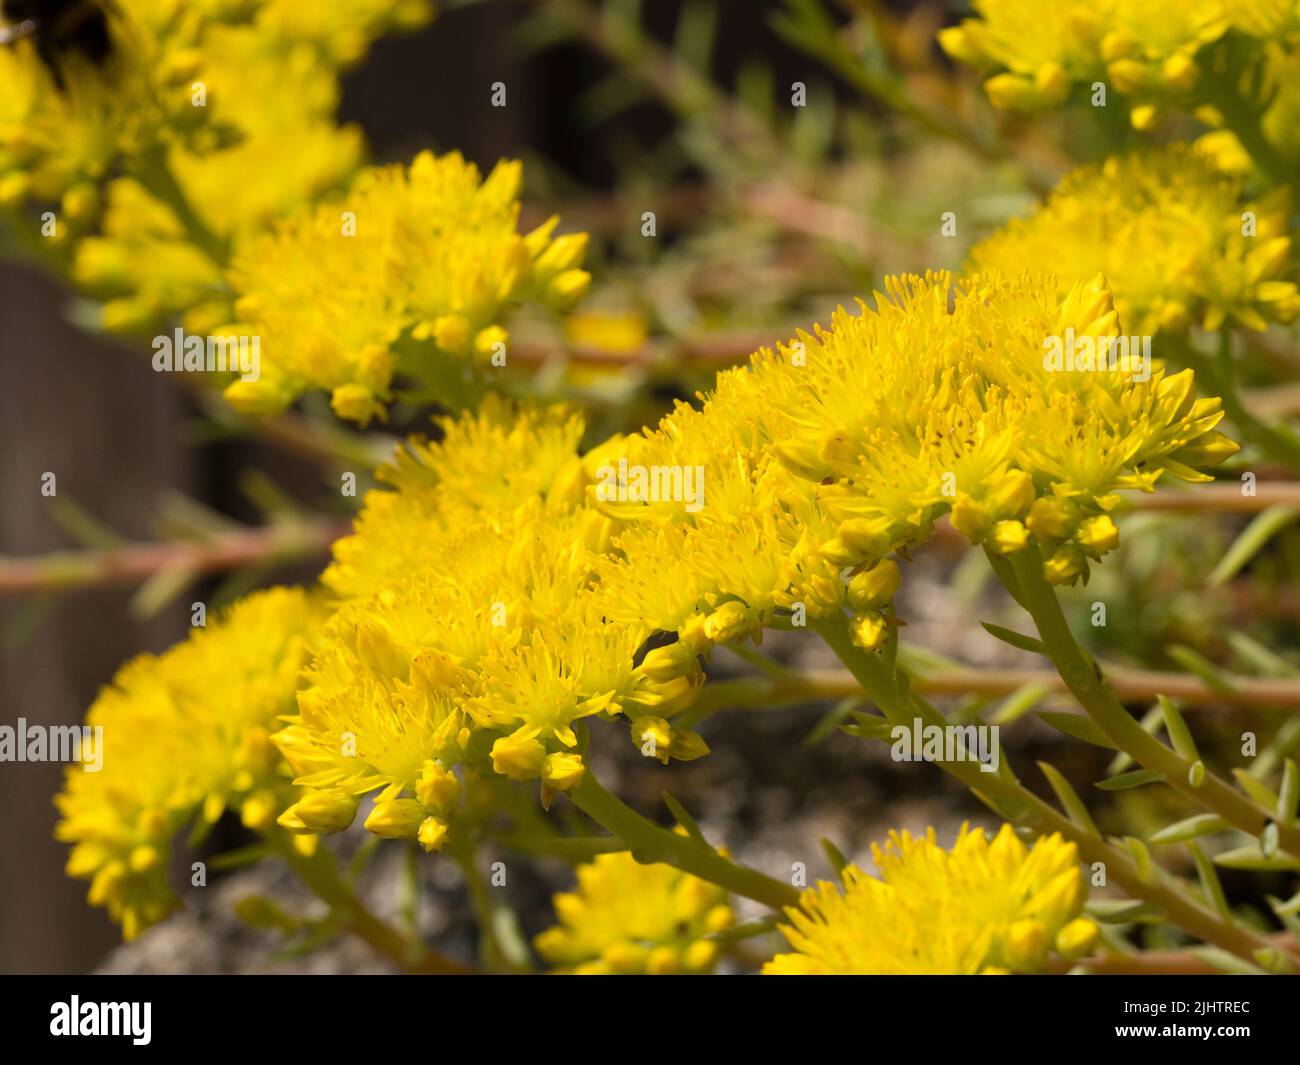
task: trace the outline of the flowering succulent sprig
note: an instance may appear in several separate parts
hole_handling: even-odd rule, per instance
[[[893,832],[884,848],[873,845],[872,856],[881,876],[873,878],[851,864],[842,870],[843,890],[826,881],[804,892],[799,906],[788,909],[782,931],[795,952],[777,955],[762,970],[768,975],[902,974],[995,974],[1038,971],[1053,953],[1069,961],[1089,952],[1098,938],[1097,925],[1080,915],[1087,893],[1075,846],[1054,835],[1041,837],[1028,848],[1005,823],[990,840],[984,831],[963,825],[950,851],[940,847],[932,827],[922,838]]]
[[[300,669],[309,659],[308,638],[321,619],[320,603],[299,589],[275,589],[250,596],[161,656],[144,655],[124,665],[87,713],[87,725],[102,728],[102,751],[83,751],[83,764],[70,768],[57,803],[62,815],[56,836],[73,845],[67,868],[70,875],[91,880],[89,900],[108,909],[128,940],[166,915],[176,902],[165,875],[173,838],[187,823],[211,827],[228,807],[236,811],[246,828],[266,833],[292,796],[288,772],[270,738],[280,716],[292,709]],[[302,847],[314,847],[314,838],[302,837]],[[95,772],[85,768],[88,762],[102,762]]]
[[[553,237],[557,217],[525,235],[517,232],[521,164],[502,161],[486,179],[456,151],[440,157],[426,152],[417,156],[409,167],[374,168],[363,173],[348,194],[280,225],[274,233],[239,248],[232,269],[240,322],[230,329],[261,336],[264,358],[261,378],[230,385],[226,396],[240,409],[258,413],[281,410],[309,388],[326,388],[337,415],[364,424],[385,411],[394,373],[400,370],[439,393],[438,365],[449,366],[458,378],[466,360],[504,365],[509,333],[498,323],[505,307],[523,298],[535,299],[561,311],[570,308],[586,292],[591,276],[579,268],[588,241],[584,234]]]
[[[374,492],[324,578],[335,613],[317,632],[296,693],[297,710],[274,738],[303,794],[279,813],[279,826],[310,837],[347,828],[366,794],[374,798],[364,826],[379,837],[415,839],[428,852],[448,846],[467,773],[539,782],[544,800],[569,792],[585,811],[625,819],[591,782],[578,728],[585,718],[625,718],[642,753],[664,761],[700,757],[708,747],[670,719],[694,701],[706,677],[700,661],[717,645],[755,637],[786,614],[828,625],[850,613],[852,642],[868,654],[890,642],[900,565],[942,517],[997,556],[1045,550],[1039,579],[1074,581],[1117,541],[1111,511],[1121,488],[1151,489],[1163,474],[1191,480],[1233,448],[1213,427],[1221,416],[1216,401],[1193,398],[1191,372],[1055,369],[1043,363],[1043,338],[1066,331],[1104,340],[1120,329],[1104,280],[1074,283],[1062,297],[1052,276],[982,274],[955,285],[947,274],[889,280],[876,305],[755,357],[750,367],[724,372],[699,409],[682,406],[644,436],[613,438],[581,455],[582,421],[567,411],[489,402],[478,414],[443,420],[437,444],[415,439],[380,476],[390,488]],[[696,502],[636,491],[609,475],[630,463],[640,468],[700,467]],[[688,840],[682,857],[767,900],[780,894]],[[661,580],[669,558],[677,577]]]
[[[1072,0],[1043,7],[1024,0],[976,0],[977,17],[940,32],[939,43],[952,57],[994,72],[983,86],[994,105],[1011,110],[1036,110],[1058,106],[1066,100],[1073,84],[1108,83],[1134,100],[1134,125],[1148,126],[1166,101],[1186,97],[1200,78],[1198,54],[1234,27],[1233,5],[1217,0],[1153,0],[1138,4],[1117,0]],[[1246,17],[1247,23],[1263,37],[1281,33],[1285,20]]]
[[[580,975],[707,973],[713,969],[719,955],[718,943],[705,937],[726,930],[736,919],[724,889],[667,865],[638,863],[627,851],[601,855],[578,868],[576,891],[558,894],[552,899],[559,924],[535,937],[537,952],[558,972]]]
[[[28,42],[0,53],[1,202],[56,201],[74,227],[73,277],[105,298],[102,325],[126,331],[176,316],[192,331],[252,333],[262,340],[262,374],[225,392],[244,413],[278,413],[312,390],[328,391],[335,414],[365,426],[399,397],[462,411],[400,446],[314,592],[261,592],[163,656],[127,664],[87,717],[105,728],[103,774],[72,769],[59,803],[71,874],[85,877],[130,938],[174,904],[163,871],[173,836],[189,822],[201,833],[229,808],[374,944],[405,966],[415,945],[363,914],[330,877],[330,849],[316,842],[362,818],[369,834],[452,855],[468,873],[477,834],[492,835],[491,796],[527,805],[543,851],[590,857],[535,949],[565,972],[709,972],[728,942],[732,893],[786,914],[789,946],[765,972],[1031,972],[1078,960],[1097,943],[1079,862],[1105,865],[1117,885],[1196,937],[1265,970],[1286,971],[1297,960],[1229,912],[1209,861],[1193,849],[1207,905],[1157,869],[1141,840],[1106,840],[1067,781],[1043,768],[1063,812],[1024,787],[1010,766],[937,759],[1008,822],[993,836],[964,827],[950,850],[903,832],[872,852],[879,878],[855,867],[803,894],[710,846],[680,804],[665,795],[680,830],[657,827],[602,788],[590,744],[613,722],[645,757],[667,764],[709,754],[693,713],[720,647],[760,641],[768,628],[811,630],[839,657],[882,717],[858,712],[846,732],[874,739],[902,721],[946,725],[900,665],[897,596],[912,557],[945,521],[984,553],[1039,637],[1001,631],[1012,645],[1046,654],[1083,710],[1070,733],[1118,750],[1203,812],[1192,834],[1230,828],[1249,837],[1246,859],[1262,869],[1300,854],[1295,764],[1285,763],[1278,795],[1250,777],[1241,792],[1210,772],[1172,704],[1162,702],[1169,745],[1133,719],[1072,635],[1053,586],[1080,582],[1119,542],[1120,492],[1200,481],[1238,446],[1217,429],[1224,410],[1255,439],[1229,381],[1219,398],[1196,398],[1193,370],[1109,358],[1133,332],[1185,339],[1190,328],[1263,330],[1300,314],[1287,227],[1290,205],[1276,179],[1298,27],[1292,0],[1269,0],[1244,13],[1216,0],[1153,4],[976,2],[978,15],[940,38],[950,54],[988,69],[987,93],[999,107],[1034,111],[1063,104],[1075,86],[1101,79],[1127,98],[1139,129],[1178,105],[1215,129],[1198,143],[1125,156],[1071,173],[1039,212],[975,247],[970,274],[887,277],[880,294],[718,376],[715,386],[644,432],[585,446],[586,422],[570,409],[480,397],[487,369],[508,357],[507,312],[525,300],[564,312],[587,290],[585,233],[556,237],[557,220],[520,232],[520,164],[503,161],[485,177],[456,152],[363,171],[360,135],[334,123],[339,74],[379,32],[425,19],[428,5],[407,0],[210,0],[181,17],[161,0],[129,0],[111,23],[118,50],[103,70],[74,61],[58,76],[41,69]],[[612,835],[566,840],[531,804],[536,790],[546,811],[565,800]],[[301,87],[291,106],[272,112],[262,100],[285,77]]]
[[[1241,180],[1223,175],[1209,158],[1184,144],[1125,156],[1069,173],[1032,217],[1014,221],[972,249],[970,260],[976,270],[1049,269],[1057,273],[1063,286],[1104,273],[1125,329],[1136,336],[1152,336],[1162,329],[1177,331],[1194,324],[1215,332],[1229,319],[1252,330],[1263,331],[1273,322],[1290,323],[1300,312],[1300,291],[1291,279],[1288,193],[1281,188],[1257,203],[1242,200]]]

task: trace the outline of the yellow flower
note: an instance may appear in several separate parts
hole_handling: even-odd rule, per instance
[[[1041,968],[1054,944],[1069,958],[1090,949],[1096,928],[1079,916],[1087,893],[1075,845],[1054,834],[1025,847],[1008,823],[990,841],[983,830],[963,826],[951,850],[939,847],[933,828],[920,838],[893,832],[884,849],[873,845],[873,860],[881,871],[879,880],[850,865],[843,871],[843,890],[825,881],[803,893],[799,906],[786,909],[790,922],[781,929],[795,953],[778,955],[763,968],[764,974],[789,975],[846,974],[972,974],[1007,971],[1031,972]]]
[[[1102,82],[1141,102],[1134,110],[1134,125],[1145,125],[1160,102],[1187,93],[1198,79],[1197,52],[1223,35],[1232,23],[1231,11],[1236,5],[1217,0],[1061,0],[1047,5],[1028,0],[974,0],[978,17],[939,32],[939,43],[953,58],[988,69],[1003,68],[984,84],[993,105],[1009,110],[1032,110],[1058,106],[1066,100],[1072,84]]]
[[[498,323],[509,304],[528,298],[566,310],[573,301],[578,264],[586,250],[585,234],[553,238],[554,217],[527,235],[517,232],[521,164],[503,161],[483,180],[476,167],[455,152],[439,157],[424,151],[408,166],[364,170],[349,192],[281,224],[275,232],[238,249],[231,274],[237,294],[238,331],[261,337],[262,371],[259,381],[235,383],[226,393],[235,406],[260,412],[281,408],[310,388],[332,391],[336,412],[364,424],[384,411],[397,368],[436,391],[461,377],[461,360],[472,355],[482,364],[508,358],[508,338]]]
[[[1027,220],[1017,220],[973,249],[970,262],[975,270],[1030,270],[1056,273],[1063,291],[1074,281],[1105,274],[1124,330],[1138,336],[1152,336],[1163,328],[1180,329],[1191,321],[1215,331],[1229,318],[1251,329],[1264,330],[1270,321],[1289,322],[1300,313],[1300,292],[1287,277],[1291,242],[1288,231],[1289,206],[1283,190],[1258,203],[1242,202],[1240,179],[1221,173],[1209,157],[1182,144],[1111,160],[1099,167],[1083,167],[1066,176],[1039,210]]]
[[[586,505],[584,461],[576,453],[583,423],[562,408],[531,409],[491,401],[478,414],[443,420],[441,442],[411,441],[381,476],[397,490],[371,492],[352,536],[339,542],[324,583],[341,598],[305,678],[298,714],[276,738],[303,787],[357,795],[383,788],[381,802],[410,799],[445,824],[457,793],[447,775],[458,765],[563,791],[576,786],[586,769],[577,753],[575,725],[585,717],[674,713],[694,699],[704,677],[694,656],[656,655],[644,669],[637,653],[653,631],[645,622],[615,623],[596,593],[597,567],[611,549],[609,519]],[[664,757],[697,757],[708,749],[685,731],[665,745]],[[419,824],[412,811],[405,828]]]
[[[535,945],[542,958],[562,974],[706,973],[712,970],[718,956],[717,945],[704,937],[726,929],[734,919],[725,890],[664,864],[639,864],[626,851],[600,855],[577,869],[577,891],[554,896],[554,906],[559,923],[536,937]]]
[[[288,800],[288,783],[269,734],[279,716],[291,709],[300,668],[306,659],[306,632],[319,618],[319,607],[300,590],[277,589],[252,595],[161,656],[143,655],[124,665],[87,713],[86,725],[103,729],[100,770],[72,767],[56,803],[62,815],[56,838],[73,845],[67,868],[70,875],[91,879],[91,903],[107,906],[128,939],[165,916],[175,902],[165,876],[172,837],[189,821],[214,822],[229,805],[240,809],[245,824],[264,832]],[[337,816],[315,806],[318,825]]]

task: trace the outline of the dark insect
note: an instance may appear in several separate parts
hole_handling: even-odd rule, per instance
[[[77,55],[97,67],[102,67],[113,52],[106,5],[102,0],[0,0],[0,46],[25,37],[31,37],[39,57],[59,87],[63,86],[62,64],[70,56]]]

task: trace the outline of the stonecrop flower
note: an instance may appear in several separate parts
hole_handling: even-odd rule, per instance
[[[508,305],[528,298],[565,311],[585,294],[591,276],[578,267],[588,244],[585,233],[554,237],[555,217],[526,235],[517,232],[522,165],[503,161],[485,178],[456,151],[439,157],[424,151],[408,166],[367,169],[348,193],[278,226],[273,233],[240,249],[232,270],[240,322],[232,330],[261,336],[262,370],[259,381],[234,383],[225,394],[235,406],[254,413],[280,410],[309,388],[329,389],[336,414],[363,424],[384,413],[395,371],[400,371],[440,396],[464,376],[464,360],[504,365],[509,335],[499,322]]]
[[[592,862],[578,866],[576,891],[557,894],[552,900],[559,923],[535,937],[534,944],[540,956],[558,972],[580,975],[709,973],[715,966],[719,945],[705,937],[727,929],[735,919],[724,889],[663,864],[639,864],[627,851],[598,855]]]
[[[1162,329],[1179,330],[1193,323],[1214,331],[1230,319],[1250,329],[1264,331],[1270,322],[1291,322],[1300,312],[1300,293],[1290,270],[1289,199],[1282,189],[1257,202],[1243,201],[1241,178],[1224,174],[1206,154],[1179,143],[1158,150],[1109,159],[1103,165],[1082,167],[1068,174],[1030,218],[1014,220],[970,251],[970,263],[975,270],[1030,270],[1056,273],[1063,291],[1075,281],[1104,274],[1127,332],[1148,337]]]
[[[614,498],[600,482],[587,489],[593,505],[625,525],[613,535],[614,552],[597,562],[602,616],[678,635],[659,655],[681,663],[719,643],[760,634],[784,610],[802,625],[850,608],[855,642],[869,650],[882,646],[894,621],[889,607],[902,576],[897,562],[930,537],[935,522],[946,514],[960,533],[1000,554],[1013,554],[1032,542],[1045,548],[1045,574],[1053,583],[1074,583],[1119,540],[1112,513],[1121,489],[1151,490],[1162,475],[1194,481],[1236,447],[1214,428],[1222,416],[1218,399],[1195,399],[1191,375],[1101,357],[1121,331],[1104,279],[1072,283],[1063,297],[1053,276],[981,274],[954,287],[948,274],[889,279],[873,310],[835,313],[830,326],[755,356],[750,367],[723,372],[698,410],[684,404],[644,437],[613,440],[593,451],[609,469],[694,470],[697,506],[640,489],[630,476]],[[1050,358],[1053,342],[1091,349],[1093,357],[1058,365]],[[672,559],[673,580],[662,579],[667,559]]]
[[[1039,971],[1053,953],[1070,960],[1089,952],[1097,938],[1097,927],[1081,914],[1087,891],[1075,845],[1054,834],[1026,846],[1005,823],[991,841],[983,830],[963,825],[950,851],[938,845],[933,827],[921,838],[892,832],[885,847],[873,846],[873,860],[881,875],[873,878],[851,864],[843,870],[843,888],[825,881],[803,893],[799,906],[785,910],[790,923],[780,928],[795,953],[779,954],[763,967],[768,975],[900,975],[933,974],[968,975]]]
[[[308,659],[307,637],[320,620],[319,604],[302,590],[280,588],[251,595],[161,656],[142,655],[123,666],[87,712],[86,725],[102,727],[102,750],[83,754],[83,765],[71,767],[56,803],[62,816],[55,833],[58,839],[73,845],[66,869],[70,875],[91,880],[89,902],[106,906],[128,940],[166,915],[176,902],[165,875],[173,838],[186,824],[211,825],[228,808],[236,809],[247,828],[266,832],[288,802],[290,789],[285,767],[270,738],[280,716],[292,710],[299,672]],[[85,763],[103,758],[99,771],[87,771]]]
[[[940,32],[939,43],[953,58],[987,69],[1002,70],[985,81],[985,90],[995,106],[1012,110],[1032,110],[1058,106],[1066,100],[1073,85],[1103,81],[1136,101],[1132,121],[1141,128],[1152,123],[1163,101],[1183,95],[1194,87],[1200,74],[1196,53],[1222,36],[1233,23],[1231,11],[1237,5],[1218,0],[1066,0],[1044,5],[1027,0],[974,0],[977,16]]]
[[[354,818],[361,795],[380,790],[366,827],[383,835],[415,837],[430,851],[443,847],[460,790],[454,771],[492,773],[517,781],[539,781],[546,791],[569,791],[585,773],[574,725],[591,715],[631,718],[637,744],[654,743],[656,757],[696,758],[707,750],[692,732],[667,733],[664,719],[692,702],[704,677],[693,655],[680,660],[656,650],[637,657],[653,630],[644,623],[619,623],[604,614],[594,590],[596,562],[611,550],[612,520],[585,503],[589,475],[576,450],[583,422],[565,409],[533,410],[490,400],[478,414],[444,420],[442,442],[413,441],[382,475],[397,490],[371,492],[352,536],[339,542],[323,582],[340,597],[337,613],[324,628],[321,650],[307,671],[297,714],[275,738],[308,794],[280,822],[292,831],[337,831]]]

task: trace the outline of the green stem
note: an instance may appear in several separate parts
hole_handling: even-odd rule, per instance
[[[1226,919],[1192,899],[1175,883],[1158,873],[1144,881],[1132,859],[1103,840],[1096,832],[1072,822],[1027,789],[1015,777],[1004,759],[996,773],[984,772],[975,760],[960,759],[951,761],[937,759],[938,766],[958,779],[1006,818],[1042,834],[1058,833],[1075,844],[1084,863],[1103,863],[1108,875],[1130,895],[1160,907],[1172,922],[1198,938],[1255,964],[1257,951],[1269,949],[1269,941]],[[910,691],[907,679],[883,655],[867,653],[851,641],[846,618],[842,614],[819,623],[816,630],[859,681],[863,689],[891,723],[911,729],[914,718],[921,718],[924,725],[947,726],[947,720],[936,708]]]
[[[378,953],[390,959],[404,971],[412,974],[467,975],[477,972],[405,936],[369,912],[340,874],[333,853],[320,844],[311,855],[304,855],[293,846],[293,841],[276,833],[269,841],[305,884],[335,912],[341,916],[348,930],[369,945]]]
[[[1011,566],[1017,578],[1024,605],[1034,621],[1049,658],[1072,693],[1090,717],[1109,738],[1141,766],[1160,772],[1170,786],[1251,836],[1258,838],[1270,823],[1276,824],[1280,846],[1292,855],[1300,855],[1300,829],[1273,821],[1272,815],[1207,771],[1199,786],[1189,780],[1193,763],[1146,732],[1119,702],[1101,670],[1077,642],[1068,626],[1055,591],[1043,575],[1041,552],[1033,545],[1011,557]]]
[[[794,887],[727,859],[716,851],[689,838],[657,826],[604,789],[589,767],[578,787],[571,793],[571,800],[592,819],[628,844],[630,849],[643,860],[662,861],[686,872],[778,911],[798,904],[799,893]]]

